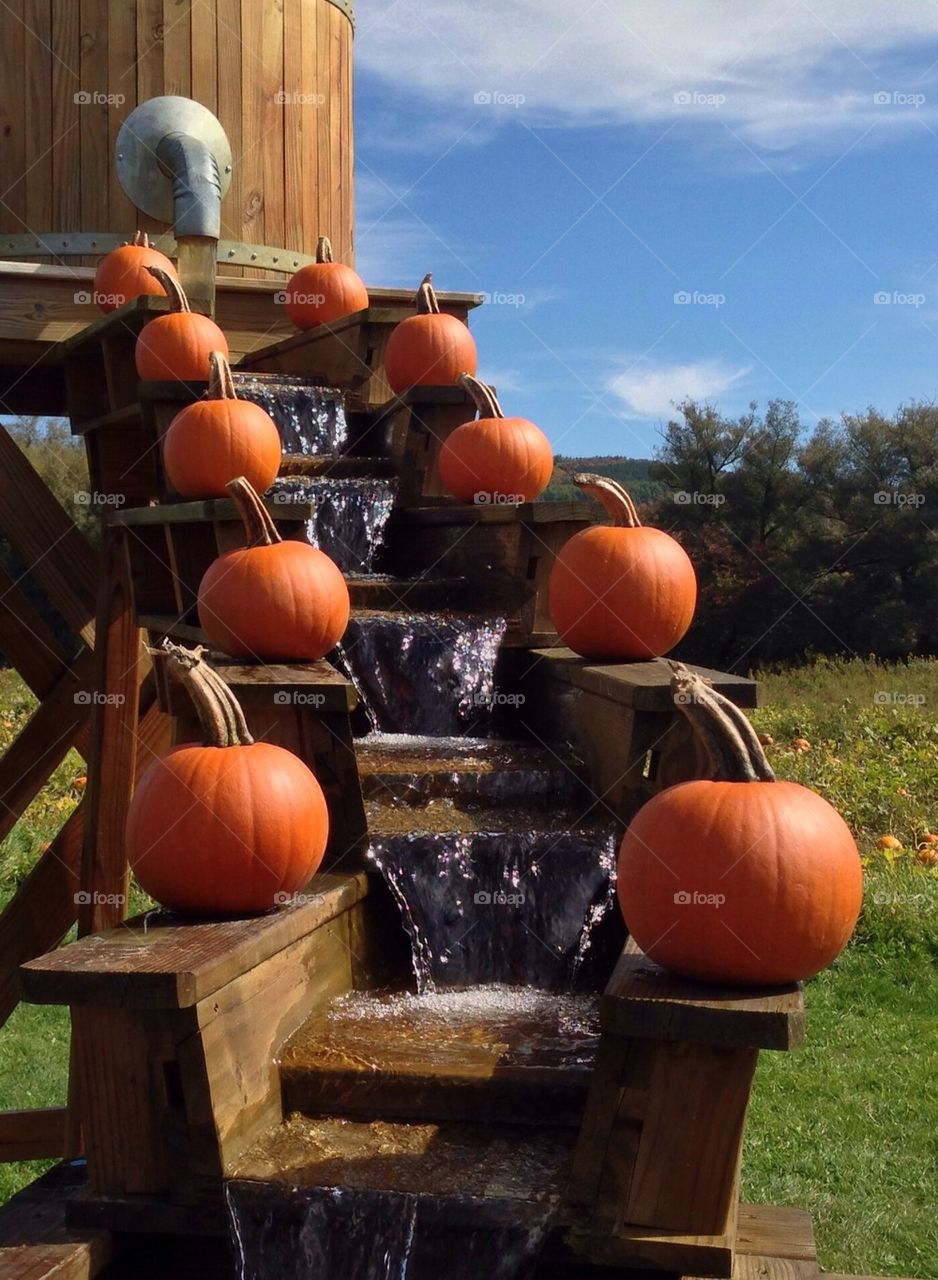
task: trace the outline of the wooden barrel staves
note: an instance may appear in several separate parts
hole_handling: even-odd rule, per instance
[[[134,208],[119,186],[114,162],[115,142],[122,123],[138,103],[159,95],[175,94],[196,99],[219,117],[232,145],[232,183],[222,208],[223,274],[267,275],[269,269],[293,273],[296,253],[314,254],[319,234],[330,236],[337,260],[353,263],[352,0],[81,0],[5,0],[0,18],[0,168],[5,191],[0,207],[0,258],[92,265],[102,252],[140,227],[158,235],[170,230]]]

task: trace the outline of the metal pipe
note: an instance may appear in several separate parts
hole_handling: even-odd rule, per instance
[[[173,225],[177,238],[191,236],[219,239],[221,229],[221,180],[215,152],[202,139],[180,132],[172,132],[165,135],[157,145],[156,156],[161,169],[171,180],[174,211]]]

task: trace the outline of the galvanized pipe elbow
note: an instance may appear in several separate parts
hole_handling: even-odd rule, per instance
[[[161,169],[171,180],[174,211],[173,225],[176,236],[192,236],[219,239],[221,230],[221,180],[215,152],[201,139],[182,132],[171,132],[162,137],[156,147],[156,156]]]

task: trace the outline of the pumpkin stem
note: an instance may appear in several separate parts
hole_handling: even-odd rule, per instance
[[[191,651],[165,638],[160,647],[150,650],[151,654],[162,657],[167,666],[170,677],[183,685],[187,689],[198,715],[203,734],[203,745],[210,747],[249,746],[255,741],[248,729],[242,709],[231,691],[215,670],[204,661],[205,649],[201,646]]]
[[[215,351],[211,353],[209,358],[210,370],[209,386],[206,398],[212,400],[233,400],[238,398],[236,392],[230,365],[222,352]]]
[[[132,243],[134,247],[150,248],[150,244],[148,235],[146,231],[136,230]]]
[[[186,295],[180,283],[161,268],[150,265],[146,267],[150,273],[160,284],[170,300],[170,312],[192,312]]]
[[[481,418],[504,418],[505,416],[493,389],[483,383],[467,372],[460,375],[458,380],[460,385],[470,394],[475,403]]]
[[[333,248],[329,237],[325,236],[320,236],[318,240],[316,258],[317,264],[330,263],[334,262]]]
[[[573,481],[584,493],[598,501],[611,518],[614,527],[640,528],[641,524],[635,504],[623,486],[610,478],[594,474],[580,473],[574,475]]]
[[[418,290],[416,298],[416,305],[418,314],[440,314],[441,310],[432,282],[432,273],[428,273],[424,278]]]
[[[672,672],[671,689],[676,707],[689,721],[695,733],[703,743],[709,756],[714,780],[739,782],[776,781],[775,776],[754,729],[742,711],[701,677],[680,663],[669,662]]]
[[[274,545],[282,541],[273,520],[256,491],[244,476],[232,480],[225,487],[234,501],[245,528],[248,546],[253,547]]]

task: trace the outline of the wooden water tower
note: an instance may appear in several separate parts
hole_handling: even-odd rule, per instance
[[[351,0],[80,0],[9,0],[4,5],[0,85],[0,259],[91,266],[107,248],[126,240],[138,226],[160,235],[169,229],[134,207],[121,188],[114,162],[116,141],[122,124],[138,104],[161,94],[194,98],[218,117],[232,145],[231,186],[224,201],[218,256],[221,274],[254,276],[293,271],[299,256],[314,254],[318,235],[330,235],[338,259],[354,262],[352,84],[353,14]]]

